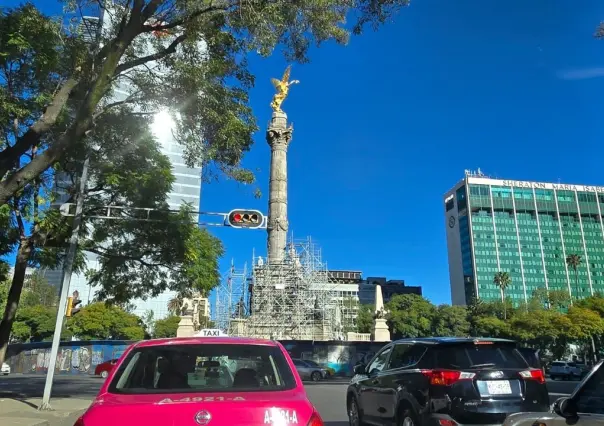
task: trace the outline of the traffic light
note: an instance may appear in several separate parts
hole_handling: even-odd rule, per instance
[[[74,315],[80,311],[80,308],[77,306],[80,305],[82,301],[79,298],[79,294],[77,291],[73,291],[73,296],[68,297],[66,312],[65,316],[70,317]]]
[[[239,228],[257,228],[263,225],[264,218],[261,212],[256,210],[243,210],[237,209],[231,211],[228,215],[227,221],[227,225],[232,227]]]

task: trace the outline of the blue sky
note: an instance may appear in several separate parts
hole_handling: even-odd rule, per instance
[[[604,5],[601,1],[539,0],[532,1],[416,0],[385,27],[351,39],[347,48],[330,43],[311,51],[311,63],[293,66],[292,77],[302,81],[292,89],[283,106],[295,128],[289,155],[289,227],[297,238],[311,235],[320,246],[330,268],[361,270],[365,276],[384,276],[424,287],[424,295],[436,303],[450,303],[450,298],[442,195],[462,177],[464,169],[481,168],[484,173],[500,178],[604,185],[601,169],[603,122],[599,96],[604,90],[604,42],[591,37],[599,21],[604,19]],[[264,197],[254,200],[252,189],[228,181],[203,186],[202,211],[227,211],[237,206],[267,210],[269,151],[263,131],[270,117],[269,103],[274,92],[269,77],[279,77],[287,63],[277,54],[268,59],[251,57],[251,68],[258,80],[251,94],[251,103],[262,129],[256,134],[256,144],[245,160],[246,167],[261,169],[257,176]],[[266,232],[226,229],[212,229],[227,247],[222,269],[226,271],[233,258],[238,266],[251,261],[252,249],[263,255],[266,249]],[[50,0],[36,2],[48,12],[58,10]],[[3,5],[20,3],[4,0]]]

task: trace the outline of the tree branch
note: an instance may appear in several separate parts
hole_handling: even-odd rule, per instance
[[[165,267],[169,269],[174,269],[169,266],[163,263],[152,263],[144,261],[141,257],[130,256],[121,254],[113,254],[94,248],[83,248],[83,250],[96,254],[103,257],[117,259],[129,260],[137,262],[144,266],[149,267]]]
[[[107,53],[106,58],[96,79],[91,84],[85,99],[80,106],[73,122],[67,131],[54,143],[41,154],[9,177],[2,181],[5,171],[0,165],[0,205],[5,204],[16,191],[38,176],[59,159],[70,146],[83,138],[93,123],[93,116],[99,103],[105,94],[121,58],[132,41],[140,32],[141,24],[137,22],[140,18],[134,11],[127,25],[114,41],[111,51]],[[26,133],[18,143],[23,152],[38,142],[43,132],[49,129],[53,123],[38,120]],[[60,92],[65,93],[63,97],[56,96],[53,100],[65,99],[61,107],[67,100],[69,94],[79,81],[72,76],[65,84]],[[57,116],[60,110],[54,110]]]
[[[178,37],[165,49],[156,53],[139,58],[133,60],[122,64],[117,66],[115,71],[114,76],[127,70],[146,63],[152,61],[156,61],[176,52],[176,47],[186,39],[186,34],[183,34]]]
[[[3,150],[0,154],[0,180],[4,177],[9,170],[13,168],[15,164],[22,155],[38,143],[43,134],[49,130],[55,123],[60,113],[69,99],[69,96],[79,82],[77,79],[72,77],[66,81],[54,97],[42,115],[27,131],[23,136],[19,137],[14,145]],[[1,204],[6,201],[2,201]]]
[[[167,24],[157,25],[143,25],[143,32],[163,31],[175,28],[179,26],[183,25],[200,16],[204,14],[219,11],[225,11],[234,6],[238,4],[239,2],[232,3],[227,1],[213,3],[207,7],[194,12],[187,16],[180,19],[177,19]]]
[[[111,109],[116,107],[122,105],[129,103],[136,102],[136,98],[135,100],[133,96],[139,93],[136,93],[129,96],[125,99],[121,101],[118,101],[105,105],[101,110],[94,114],[93,119],[94,120],[95,120],[102,115],[107,112]]]

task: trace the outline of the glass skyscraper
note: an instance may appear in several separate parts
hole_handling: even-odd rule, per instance
[[[480,173],[466,172],[466,176],[451,189],[444,197],[448,255],[452,303],[456,305],[466,305],[475,297],[488,301],[501,299],[499,287],[493,282],[495,274],[500,271],[509,273],[512,281],[505,294],[517,305],[528,300],[536,289],[562,290],[579,299],[604,290],[604,229],[602,213],[604,209],[604,187],[594,186],[492,179]],[[576,271],[565,261],[571,253],[580,256],[581,262]]]

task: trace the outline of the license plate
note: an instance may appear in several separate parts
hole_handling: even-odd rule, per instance
[[[499,381],[487,381],[487,388],[490,395],[501,395],[512,394],[512,390],[509,381],[505,380],[501,380]]]

